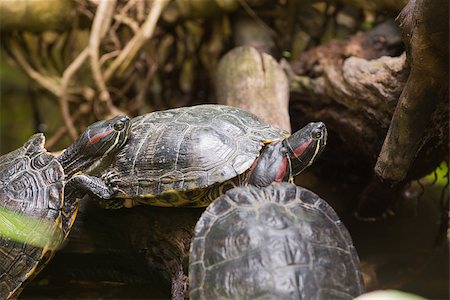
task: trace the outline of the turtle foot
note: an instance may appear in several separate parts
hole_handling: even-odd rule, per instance
[[[120,190],[118,186],[107,183],[101,178],[96,177],[85,174],[80,174],[72,177],[68,182],[66,186],[66,192],[74,193],[78,196],[82,196],[86,194],[89,194],[102,199],[109,199],[119,192]]]

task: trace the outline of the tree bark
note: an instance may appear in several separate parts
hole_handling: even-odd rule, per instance
[[[15,30],[19,30],[35,32],[42,32],[47,30],[64,31],[71,25],[74,16],[73,12],[74,2],[69,0],[44,0],[22,1],[0,1],[0,14],[1,24],[0,29],[2,32]]]
[[[398,13],[408,2],[408,0],[379,0],[375,1],[357,0],[338,0],[340,3],[357,7],[359,7],[373,11],[380,11],[389,10]]]
[[[249,47],[238,47],[227,53],[220,61],[217,72],[216,91],[218,103],[230,105],[242,108],[253,113],[268,123],[280,128],[290,131],[290,119],[288,110],[289,92],[288,80],[283,70],[273,57],[265,53],[258,52],[255,48]]]
[[[403,31],[403,39],[406,46],[407,59],[411,69],[406,85],[402,92],[391,121],[390,126],[375,166],[375,175],[363,193],[358,208],[357,214],[364,218],[377,217],[383,213],[399,193],[404,183],[411,177],[420,177],[424,172],[417,173],[417,169],[423,169],[428,172],[443,160],[448,160],[448,136],[449,132],[448,107],[449,94],[448,51],[448,1],[411,0],[398,16],[398,20]],[[390,189],[386,190],[389,185]]]
[[[122,287],[114,294],[108,294],[113,298],[123,298],[122,291],[134,287],[138,290],[143,284],[148,286],[142,297],[157,295],[167,299],[171,293],[173,299],[184,299],[188,294],[188,286],[187,267],[190,245],[195,225],[204,209],[182,208],[165,208],[142,206],[129,209],[107,210],[100,208],[93,203],[91,199],[84,198],[79,213],[64,249],[58,252],[52,262],[24,291],[24,295],[36,295],[45,283],[50,291],[54,280],[56,286],[61,286],[62,282],[73,284],[90,282],[91,288],[97,286],[100,291],[99,298],[105,298],[105,291],[101,292],[101,282],[110,282]],[[73,298],[82,298],[86,292],[82,289],[76,292],[73,287],[63,289],[71,294],[62,296]],[[58,274],[58,278],[51,278],[52,274]],[[97,294],[92,291],[90,298]],[[134,298],[138,292],[132,292]]]
[[[408,80],[397,105],[385,140],[375,167],[375,173],[384,180],[399,182],[406,178],[412,164],[422,146],[432,139],[436,139],[444,143],[448,135],[448,120],[442,124],[441,119],[442,112],[437,111],[439,102],[448,104],[449,95],[448,74],[448,1],[412,0],[399,15],[398,20],[403,31],[403,39],[406,46],[407,57],[411,70]],[[443,112],[448,116],[448,107]]]
[[[400,33],[394,22],[387,22],[368,32],[360,32],[347,41],[333,41],[310,50],[304,53],[287,67],[287,71],[290,82],[292,119],[294,128],[299,128],[309,121],[314,120],[323,120],[330,132],[330,142],[327,148],[332,148],[336,156],[354,157],[373,167],[385,136],[395,106],[407,79],[409,69],[404,56],[400,55],[402,48]],[[334,141],[342,141],[338,144]]]

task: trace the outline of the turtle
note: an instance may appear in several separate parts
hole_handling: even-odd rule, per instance
[[[35,134],[20,148],[0,157],[0,299],[17,298],[26,283],[43,268],[52,257],[55,251],[69,233],[77,214],[79,195],[90,189],[86,182],[77,178],[78,174],[101,162],[123,146],[128,136],[130,119],[125,116],[120,116],[110,120],[97,122],[87,128],[79,138],[60,155],[56,156],[50,153],[44,148],[45,136],[41,133]],[[109,197],[110,189],[95,192],[104,197]]]
[[[309,190],[290,183],[282,182],[260,188],[252,186],[237,187],[228,191],[212,203],[203,213],[196,225],[190,251],[189,278],[190,299],[353,299],[364,292],[359,259],[349,233],[332,208],[321,198]]]
[[[107,207],[131,207],[140,204],[168,207],[188,206],[193,207],[205,207],[227,190],[239,185],[250,184],[257,186],[266,186],[273,182],[286,181],[306,168],[317,158],[325,146],[327,137],[326,126],[321,122],[312,122],[292,135],[284,130],[273,127],[247,111],[235,107],[211,104],[199,105],[172,109],[145,114],[132,119],[130,133],[127,143],[117,154],[107,168],[98,168],[90,173],[84,174],[86,181],[93,179],[101,190],[115,187],[119,191],[110,199],[102,202]]]

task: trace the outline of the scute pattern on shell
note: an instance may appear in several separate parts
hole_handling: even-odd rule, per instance
[[[249,169],[265,142],[276,141],[289,135],[286,131],[272,127],[260,120],[252,114],[237,108],[219,105],[201,105],[190,107],[186,107],[151,113],[133,118],[129,141],[120,153],[112,168],[116,170],[120,177],[119,187],[125,194],[134,196],[147,194],[158,195],[166,191],[184,191],[207,187],[233,178]]]
[[[17,213],[33,217],[37,220],[60,227],[60,210],[63,200],[63,190],[64,170],[55,157],[46,151],[43,147],[45,139],[42,134],[35,134],[20,148],[1,157],[0,162],[0,205],[4,208]],[[32,274],[39,264],[45,264],[46,260],[42,257],[47,254],[47,250],[25,243],[16,241],[0,236],[0,298],[3,299],[13,292]],[[27,236],[28,242],[32,242],[33,236]],[[30,228],[30,234],[34,230]],[[6,223],[0,226],[7,226]]]
[[[211,204],[199,220],[195,229],[195,237],[192,244],[190,262],[190,299],[352,299],[364,291],[360,271],[359,260],[348,232],[331,207],[323,200],[309,190],[287,183],[277,183],[264,188],[249,187],[239,187],[231,190]]]

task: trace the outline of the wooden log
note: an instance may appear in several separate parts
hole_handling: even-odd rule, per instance
[[[171,3],[163,16],[164,19],[169,22],[173,22],[180,17],[187,18],[205,18],[216,17],[224,13],[236,11],[240,8],[240,0],[188,0],[190,1],[182,0],[176,0]],[[270,1],[264,0],[247,0],[246,4],[252,7],[257,7],[265,4]]]
[[[449,109],[448,104],[449,97],[448,44],[448,1],[411,0],[400,14],[398,20],[403,31],[403,39],[405,44],[408,61],[411,71],[394,112],[389,128],[374,169],[375,175],[363,193],[358,208],[358,215],[364,218],[377,217],[382,214],[400,191],[404,183],[411,177],[420,177],[425,172],[416,172],[419,168],[431,172],[441,160],[448,160]],[[391,186],[390,190],[386,191],[386,186]]]
[[[31,1],[0,1],[0,14],[1,24],[0,29],[2,32],[16,30],[22,30],[34,32],[41,32],[49,30],[62,31],[66,30],[73,20],[74,14],[73,15],[74,2],[69,0],[35,0]]]
[[[288,80],[283,70],[276,60],[271,56],[265,53],[258,52],[255,48],[245,46],[235,48],[226,54],[220,61],[217,72],[216,88],[217,102],[242,108],[255,114],[265,121],[274,126],[290,131],[291,129],[288,109],[289,91]]]
[[[55,257],[51,263],[25,290],[23,296],[37,298],[53,297],[55,292],[51,285],[63,287],[64,292],[71,293],[64,297],[80,298],[88,292],[91,298],[95,295],[100,298],[123,297],[123,291],[131,290],[127,298],[150,297],[168,298],[171,294],[173,299],[183,299],[187,294],[187,268],[190,245],[194,227],[204,209],[165,208],[142,206],[129,209],[107,210],[101,208],[90,200],[85,198],[66,245]],[[112,291],[102,285],[106,282],[122,288]],[[76,290],[77,285],[84,285],[83,289]]]
[[[448,121],[443,123],[436,123],[433,119],[433,114],[443,114],[437,111],[439,102],[447,104],[444,112],[448,117],[448,102],[449,96],[448,67],[449,63],[448,56],[448,1],[411,0],[399,16],[398,20],[403,30],[403,39],[405,43],[408,60],[411,70],[408,80],[397,105],[385,140],[375,167],[375,173],[384,180],[399,182],[406,178],[412,164],[422,146],[432,139],[438,139],[442,145],[448,137]]]
[[[288,68],[291,96],[291,109],[295,128],[301,127],[310,120],[323,120],[332,132],[330,138],[341,141],[338,145],[331,140],[327,148],[332,148],[333,153],[361,160],[365,164],[373,167],[379,152],[395,106],[407,79],[409,71],[405,56],[401,56],[402,46],[400,31],[394,22],[387,22],[367,32],[360,32],[348,40],[344,41],[333,41],[305,52],[291,63],[292,71]],[[301,123],[297,115],[306,117]],[[344,149],[335,149],[339,147]]]
[[[401,11],[401,10],[408,2],[408,0],[379,0],[375,1],[357,0],[338,0],[338,2],[343,4],[350,5],[363,8],[372,11],[377,11],[381,12],[387,10],[397,13]]]
[[[360,216],[379,216],[398,195],[404,183],[408,180],[419,178],[429,173],[443,160],[447,159],[448,145],[448,75],[441,71],[449,64],[440,58],[444,52],[448,54],[448,45],[443,34],[428,35],[429,39],[433,38],[438,45],[429,47],[419,46],[420,51],[431,51],[424,61],[435,55],[434,62],[441,65],[433,64],[423,71],[418,70],[419,77],[428,74],[428,78],[418,82],[414,77],[413,67],[407,60],[405,55],[398,56],[401,43],[399,32],[391,21],[365,33],[359,33],[347,41],[334,41],[306,52],[291,64],[293,71],[289,76],[292,95],[292,111],[299,114],[310,119],[322,119],[331,131],[328,152],[334,155],[331,159],[346,157],[359,161],[364,168],[374,168],[380,178],[373,178],[362,194],[358,210]],[[407,111],[398,101],[408,95],[415,98],[429,88],[426,97],[434,97],[420,106],[409,104]],[[395,116],[393,111],[399,111],[402,115]],[[332,136],[338,137],[339,142],[333,141]],[[397,133],[386,135],[387,130]],[[407,86],[411,86],[411,91],[407,92]],[[447,45],[447,51],[441,49]],[[383,143],[386,145],[380,153]],[[293,125],[300,127],[302,123]]]
[[[400,32],[394,22],[388,22],[364,33],[360,32],[347,41],[334,41],[320,46],[304,53],[291,63],[292,71],[288,70],[291,94],[291,109],[293,120],[297,121],[296,115],[304,116],[307,120],[322,119],[332,132],[328,149],[332,149],[333,159],[344,156],[360,161],[367,169],[374,167],[391,121],[396,106],[408,79],[410,67],[402,53],[402,42]],[[448,107],[445,100],[439,103],[431,118],[430,125],[425,136],[419,138],[422,148],[413,163],[407,171],[409,179],[419,178],[431,172],[433,168],[446,158],[444,146],[447,140],[448,124]],[[293,126],[297,128],[305,124],[294,122]],[[444,87],[447,81],[437,79]]]

